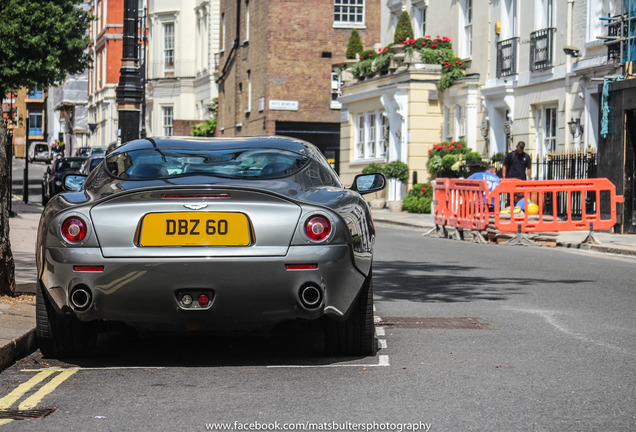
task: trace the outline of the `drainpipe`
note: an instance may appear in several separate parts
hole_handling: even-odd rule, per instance
[[[565,146],[566,150],[570,150],[571,142],[571,138],[567,122],[570,120],[572,111],[571,107],[572,103],[571,84],[572,56],[566,55],[565,93],[564,112]],[[572,46],[573,16],[574,6],[575,0],[568,0],[566,30],[566,46]]]

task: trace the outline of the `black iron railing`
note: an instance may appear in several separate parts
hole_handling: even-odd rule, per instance
[[[538,71],[550,68],[553,66],[553,52],[555,28],[546,28],[530,33],[530,71]]]
[[[533,180],[560,180],[597,178],[597,153],[593,151],[585,151],[585,152],[549,154],[533,158]],[[568,214],[568,208],[571,208],[571,213],[573,220],[581,220],[583,204],[588,214],[596,211],[596,204],[601,199],[592,193],[586,193],[584,198],[582,192],[571,192],[569,199],[567,192],[558,192],[556,196],[556,217],[565,218]],[[545,197],[544,214],[553,216],[553,195],[548,193]]]
[[[517,73],[517,55],[519,40],[518,36],[514,38],[508,39],[497,43],[497,78],[499,78],[514,75]]]

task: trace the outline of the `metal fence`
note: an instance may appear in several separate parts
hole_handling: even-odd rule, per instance
[[[554,153],[533,157],[532,175],[534,180],[564,180],[597,178],[597,154],[594,150],[570,153]],[[596,204],[601,198],[592,193],[586,193],[585,197],[579,192],[571,193],[569,200],[566,192],[555,193],[557,203],[556,207],[557,217],[562,218],[570,214],[574,220],[581,220],[583,205],[586,205],[586,213],[593,213],[596,209]],[[553,215],[553,195],[549,194],[545,196],[544,215]]]

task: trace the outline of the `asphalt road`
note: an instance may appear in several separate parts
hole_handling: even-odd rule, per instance
[[[225,424],[234,430],[299,429],[313,421],[315,430],[362,430],[374,421],[378,430],[409,430],[464,431],[629,431],[636,425],[636,368],[636,287],[636,259],[560,249],[482,245],[423,237],[420,231],[379,224],[374,276],[378,340],[382,347],[376,357],[337,359],[320,355],[321,341],[309,332],[287,332],[268,337],[137,337],[114,332],[99,339],[99,354],[91,359],[63,362],[42,359],[38,352],[0,374],[0,405],[56,410],[44,420],[19,420],[0,426],[0,431],[189,431],[220,430]]]
[[[41,203],[41,182],[45,172],[49,164],[42,162],[30,162],[28,169],[28,177],[30,181],[36,180],[40,183],[36,186],[31,186],[28,198],[30,202],[36,202]],[[12,162],[12,181],[14,184],[14,188],[13,193],[23,197],[22,190],[22,186],[24,175],[25,159],[14,159]],[[16,180],[20,182],[20,186],[16,187],[15,182]]]

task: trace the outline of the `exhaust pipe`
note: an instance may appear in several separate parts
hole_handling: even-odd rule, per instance
[[[301,304],[308,309],[314,309],[318,307],[321,303],[322,299],[322,291],[314,285],[307,285],[301,288],[299,296]]]
[[[87,309],[90,305],[92,300],[92,296],[90,292],[87,287],[80,285],[72,290],[70,297],[71,303],[75,309],[79,310],[83,310]]]

